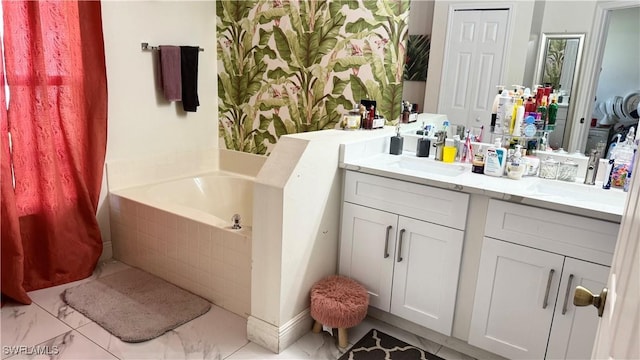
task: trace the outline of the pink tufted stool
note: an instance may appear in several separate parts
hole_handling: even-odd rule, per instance
[[[347,277],[337,275],[333,275],[319,281],[312,286],[311,293],[311,301],[310,310],[311,316],[315,321],[313,328],[314,333],[319,333],[323,325],[333,328],[338,328],[338,345],[343,348],[348,345],[347,336],[347,329],[355,326],[361,322],[366,316],[369,300],[369,295],[367,291],[361,284]]]

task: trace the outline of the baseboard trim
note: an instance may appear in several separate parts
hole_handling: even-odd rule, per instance
[[[312,322],[309,309],[307,308],[286,323],[279,327],[253,316],[249,316],[247,323],[247,339],[275,353],[279,353],[297,341],[302,336],[311,330]]]
[[[307,308],[283,325],[279,330],[279,342],[280,344],[278,353],[296,342],[298,339],[311,330],[313,321],[310,315],[310,309]]]

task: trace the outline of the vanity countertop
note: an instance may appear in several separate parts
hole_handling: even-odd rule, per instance
[[[339,165],[345,169],[432,186],[473,194],[480,194],[495,198],[614,222],[620,222],[625,207],[626,193],[619,189],[602,190],[601,184],[585,185],[580,182],[571,183],[557,180],[550,180],[537,177],[524,177],[519,180],[513,180],[506,177],[495,177],[471,172],[471,164],[463,163],[443,163],[432,158],[417,158],[414,153],[405,151],[402,155],[397,156],[379,152],[373,154],[369,151],[364,151],[362,145],[343,148],[343,159]],[[368,156],[351,156],[350,151],[361,154],[369,152]],[[364,145],[370,149],[382,147],[378,146]]]

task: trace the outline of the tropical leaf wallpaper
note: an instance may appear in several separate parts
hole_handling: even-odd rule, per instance
[[[296,0],[292,1],[276,0],[224,0],[216,2],[217,9],[219,133],[227,149],[267,155],[281,135],[335,128],[342,116],[363,98],[377,100],[379,114],[390,122],[397,120],[401,107],[409,8],[409,0]]]
[[[544,70],[542,82],[545,84],[549,83],[555,89],[560,89],[560,80],[562,73],[562,67],[564,63],[565,54],[565,50],[567,43],[567,39],[553,39],[548,41],[549,44],[547,48]]]
[[[411,81],[426,81],[427,75],[430,50],[430,35],[408,35],[407,48],[404,73],[404,80]]]

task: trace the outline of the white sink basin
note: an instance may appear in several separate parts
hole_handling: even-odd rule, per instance
[[[469,170],[462,165],[458,164],[445,163],[429,158],[423,158],[403,156],[398,158],[398,160],[389,164],[389,167],[416,171],[431,174],[452,177],[460,175]]]
[[[531,190],[540,195],[547,196],[559,196],[572,198],[581,201],[612,205],[615,204],[624,203],[626,197],[626,193],[619,189],[614,189],[604,190],[601,185],[586,185],[579,183],[573,183],[554,180],[548,180],[540,179],[537,183],[532,186]]]

